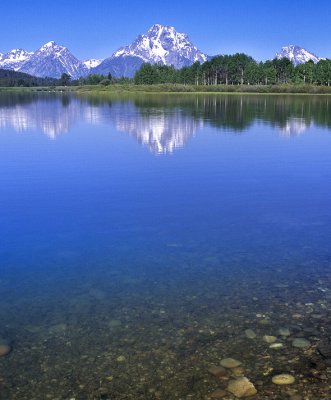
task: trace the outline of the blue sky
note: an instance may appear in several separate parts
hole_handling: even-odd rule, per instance
[[[13,48],[22,48],[33,51],[49,40],[53,40],[68,47],[76,57],[81,59],[94,58],[104,58],[111,55],[117,48],[132,42],[138,34],[146,32],[151,25],[158,23],[174,26],[178,31],[187,33],[194,44],[209,55],[244,52],[259,60],[272,58],[282,45],[297,44],[322,57],[331,57],[331,1],[323,0],[308,1],[302,0],[247,0],[225,1],[221,0],[203,1],[188,0],[166,1],[158,0],[134,1],[80,0],[82,1],[59,0],[50,3],[43,0],[17,1],[2,0],[0,4],[0,52],[4,53]]]

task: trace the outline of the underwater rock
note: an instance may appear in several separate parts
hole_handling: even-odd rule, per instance
[[[227,372],[225,368],[221,366],[211,366],[208,370],[209,373],[217,377],[226,376],[227,374]]]
[[[310,346],[312,344],[309,341],[303,338],[295,338],[292,342],[292,346],[298,348],[306,348]]]
[[[2,343],[4,344],[0,344],[0,357],[5,356],[11,352],[11,348],[8,344]]]
[[[121,321],[117,319],[111,319],[108,323],[109,328],[116,328],[120,326],[121,326]]]
[[[234,368],[233,368],[231,372],[232,372],[234,376],[239,377],[244,376],[244,369],[241,367],[236,367]]]
[[[280,375],[276,375],[272,378],[272,382],[277,385],[287,385],[291,384],[295,382],[295,378],[292,375],[288,374],[278,374]]]
[[[276,342],[277,338],[278,337],[268,335],[264,335],[263,338],[264,341],[269,344]]]
[[[250,382],[246,377],[242,377],[234,380],[231,380],[228,385],[227,390],[235,396],[239,398],[248,397],[255,395],[258,392],[252,382]]]
[[[282,343],[272,343],[269,347],[269,348],[274,349],[279,349],[284,347]]]
[[[239,361],[232,358],[224,358],[226,359],[222,359],[220,363],[223,367],[231,369],[231,368],[235,368],[241,365],[242,363]]]
[[[290,336],[290,332],[289,328],[283,327],[281,329],[280,327],[278,331],[279,335],[284,336]]]
[[[252,339],[256,338],[257,335],[256,334],[252,329],[246,329],[245,332],[245,334],[248,339]]]
[[[328,341],[324,341],[320,342],[317,348],[319,352],[323,357],[327,359],[331,358],[331,342],[329,339]]]
[[[223,398],[227,394],[225,390],[221,389],[217,389],[208,396],[212,399],[218,399]]]

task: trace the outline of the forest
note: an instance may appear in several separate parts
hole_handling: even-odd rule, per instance
[[[0,87],[26,87],[49,86],[54,86],[60,84],[60,80],[52,78],[43,78],[37,77],[24,73],[11,70],[0,69]]]
[[[325,59],[321,60],[315,64],[312,60],[303,64],[295,65],[287,58],[268,60],[264,62],[257,62],[251,57],[242,53],[238,53],[233,55],[220,55],[202,64],[196,62],[191,66],[182,68],[177,70],[173,67],[156,64],[143,64],[134,77],[134,83],[137,85],[142,84],[147,85],[168,83],[190,85],[273,85],[296,84],[310,84],[330,86],[331,80],[331,59]]]

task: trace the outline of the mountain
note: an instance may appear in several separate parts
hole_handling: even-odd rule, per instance
[[[18,71],[24,63],[32,57],[33,53],[22,49],[14,49],[9,52],[5,54],[0,55],[0,68],[5,69],[11,70]]]
[[[24,63],[20,69],[20,71],[39,77],[50,77],[59,78],[65,72],[75,79],[85,75],[88,73],[88,69],[84,64],[71,54],[67,48],[63,46],[57,45],[53,40],[43,45],[40,49],[39,49]]]
[[[315,63],[316,63],[321,59],[314,54],[301,47],[296,45],[289,45],[287,46],[282,47],[280,52],[276,54],[276,58],[279,59],[283,58],[287,58],[293,62],[295,66],[296,65],[305,63],[311,60]]]
[[[172,65],[176,68],[180,68],[191,65],[196,61],[203,63],[208,59],[207,55],[203,53],[194,46],[185,33],[179,33],[173,27],[156,24],[151,27],[146,34],[139,35],[132,44],[117,50],[111,57],[106,59],[97,67],[93,69],[94,73],[106,74],[110,73],[118,77],[123,76],[132,77],[137,69],[144,63],[159,63],[165,65]]]
[[[83,61],[83,64],[89,69],[94,68],[98,66],[102,63],[103,59],[89,59],[91,60],[87,60]]]

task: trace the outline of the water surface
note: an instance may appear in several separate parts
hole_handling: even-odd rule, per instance
[[[328,350],[330,336],[331,194],[331,116],[328,96],[155,95],[95,96],[80,97],[42,93],[20,94],[0,94],[0,342],[11,346],[10,354],[0,357],[0,399],[206,399],[217,388],[226,389],[230,378],[242,374],[252,381],[258,391],[255,399],[285,399],[297,394],[314,399],[330,399],[330,354],[318,350],[321,344]],[[230,371],[220,380],[207,371],[227,356],[242,361],[242,371]],[[293,374],[297,381],[290,386],[276,386],[271,381],[272,376],[282,372]],[[263,339],[263,335],[274,335],[283,347],[275,351]],[[304,349],[293,347],[292,340],[299,337],[307,339],[311,345]],[[253,329],[257,338],[247,339],[246,329]],[[290,336],[280,335],[279,328],[288,328]],[[235,399],[229,392],[224,399]]]

